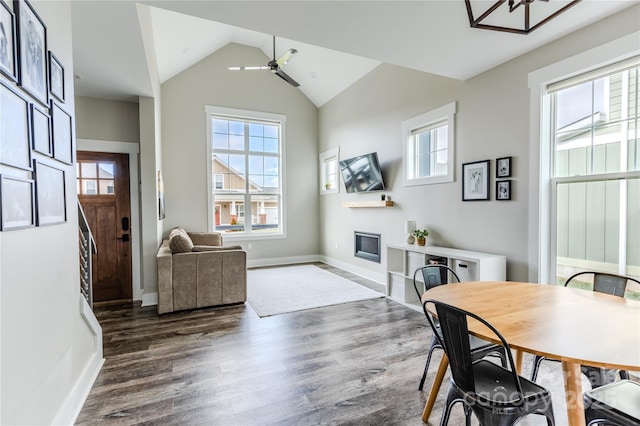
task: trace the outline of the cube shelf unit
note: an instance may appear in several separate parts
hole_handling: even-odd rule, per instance
[[[433,246],[420,246],[408,244],[387,244],[387,283],[386,294],[388,298],[422,312],[422,308],[413,286],[413,274],[417,268],[427,265],[430,260],[440,260],[456,272],[462,282],[469,281],[506,281],[506,256],[457,249]],[[422,282],[422,276],[416,277]]]

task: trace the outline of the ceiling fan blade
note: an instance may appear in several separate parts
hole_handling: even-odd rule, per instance
[[[268,66],[232,66],[228,67],[228,69],[233,71],[244,70],[268,70],[271,68]]]
[[[283,71],[280,69],[274,73],[284,80],[290,84],[295,87],[299,87],[301,85],[298,83],[294,80],[288,75]]]
[[[290,59],[293,55],[297,53],[297,49],[290,49],[282,55],[276,62],[280,67],[284,66]]]

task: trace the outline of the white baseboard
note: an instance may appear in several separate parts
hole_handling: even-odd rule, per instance
[[[154,306],[158,304],[158,294],[157,292],[153,292],[151,293],[144,293],[142,296],[142,302],[141,306],[145,307],[146,306]]]
[[[294,264],[314,262],[321,262],[321,255],[308,255],[306,256],[285,257],[279,258],[272,258],[253,260],[247,260],[247,268],[274,266],[290,264]]]
[[[80,295],[80,314],[95,338],[95,351],[92,357],[88,362],[56,415],[53,424],[60,425],[73,425],[75,422],[83,406],[104,363],[102,340],[102,330],[91,308],[82,295]]]
[[[380,273],[374,272],[368,269],[360,267],[335,259],[324,256],[319,256],[319,261],[338,268],[342,269],[346,271],[375,282],[385,286],[386,288],[386,276],[384,273]]]

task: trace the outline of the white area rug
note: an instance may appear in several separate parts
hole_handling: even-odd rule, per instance
[[[262,317],[357,301],[383,297],[383,295],[311,264],[298,266],[248,270],[248,301],[259,316]]]

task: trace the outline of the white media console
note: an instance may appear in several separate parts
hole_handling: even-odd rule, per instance
[[[506,281],[506,256],[434,246],[421,246],[409,244],[387,244],[387,284],[386,293],[387,297],[420,311],[422,308],[413,285],[413,276],[416,269],[427,264],[432,260],[443,259],[445,264],[455,271],[461,281]],[[421,275],[417,279],[422,280]]]

